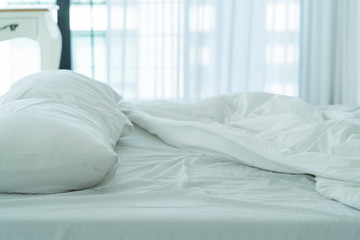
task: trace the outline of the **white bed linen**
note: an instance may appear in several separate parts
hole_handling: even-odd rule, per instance
[[[241,239],[252,240],[315,239],[319,240],[360,239],[360,211],[348,207],[319,195],[315,190],[315,183],[313,177],[306,175],[283,174],[266,171],[222,159],[175,148],[166,144],[154,136],[136,126],[134,134],[120,140],[116,149],[120,159],[120,165],[113,184],[105,188],[49,195],[0,195],[0,239],[8,240],[15,239],[82,239],[93,240],[97,239],[150,240],[224,240]]]
[[[263,93],[239,93],[213,97],[194,104],[178,104],[170,102],[154,102],[138,105],[124,103],[122,106],[130,120],[174,146],[211,155],[263,169],[285,173],[297,173],[310,174],[316,176],[316,190],[324,196],[360,210],[360,111],[339,111],[324,110],[309,104],[297,98]]]

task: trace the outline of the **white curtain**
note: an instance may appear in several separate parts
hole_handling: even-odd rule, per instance
[[[299,24],[300,15],[299,0],[163,0],[108,0],[109,9],[108,54],[108,76],[110,84],[121,92],[128,99],[177,99],[187,101],[195,100],[219,94],[244,91],[272,92],[296,96],[298,92]]]
[[[360,78],[358,70],[359,66],[359,54],[358,43],[359,45],[358,31],[360,24],[358,0],[302,0],[302,14],[301,47],[300,74],[299,80],[300,86],[300,96],[311,103],[318,104],[347,104],[359,103],[360,91]]]
[[[357,28],[359,24],[357,17],[357,0],[108,0],[108,23],[107,42],[108,82],[122,93],[126,99],[175,99],[185,101],[192,101],[220,94],[245,91],[268,92],[302,97],[309,102],[317,104],[346,103],[354,103],[358,97],[357,54]]]

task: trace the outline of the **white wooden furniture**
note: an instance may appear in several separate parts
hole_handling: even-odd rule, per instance
[[[41,51],[41,70],[58,69],[60,61],[62,41],[60,31],[52,16],[51,11],[55,7],[39,7],[0,7],[0,41],[6,40],[19,37],[25,37],[33,39],[39,42]]]

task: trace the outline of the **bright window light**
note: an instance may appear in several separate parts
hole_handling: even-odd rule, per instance
[[[196,4],[198,5],[194,5],[190,6],[190,10],[189,27],[190,31],[195,32],[199,32],[197,31],[203,32],[207,32],[211,31],[214,26],[214,24],[213,20],[215,19],[215,15],[214,6],[207,4]]]
[[[273,49],[272,59],[272,63],[277,65],[284,64],[285,62],[285,46],[283,45],[274,45],[272,51]]]
[[[277,31],[285,31],[286,29],[287,13],[286,4],[284,3],[279,3],[275,5],[274,22],[274,30]]]
[[[88,31],[92,30],[99,31],[105,31],[107,28],[107,7],[104,5],[96,5],[91,8],[90,6],[86,5],[73,5],[70,7],[71,23],[70,27],[72,31]]]
[[[300,8],[299,4],[291,3],[288,6],[288,31],[299,31],[300,21]]]

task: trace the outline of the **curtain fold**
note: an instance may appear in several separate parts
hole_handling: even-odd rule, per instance
[[[301,38],[301,43],[300,45],[301,53],[299,69],[300,97],[314,104],[350,104],[359,103],[359,74],[357,69],[359,66],[358,37],[359,19],[358,15],[359,9],[358,0],[302,0],[301,8],[302,12],[301,18],[302,26],[300,34]]]

